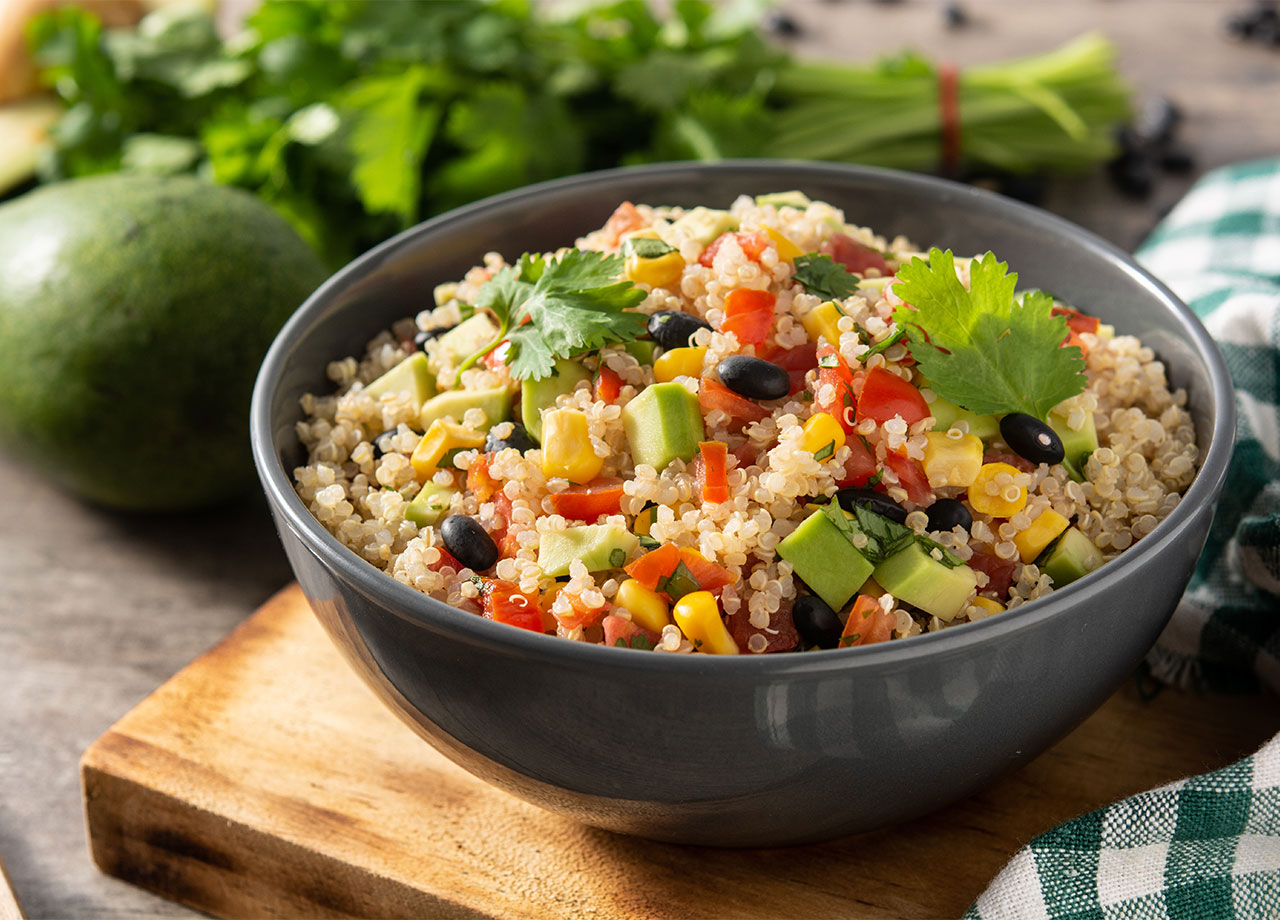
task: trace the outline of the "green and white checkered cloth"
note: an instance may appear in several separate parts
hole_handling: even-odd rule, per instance
[[[1178,686],[1241,689],[1262,685],[1280,693],[1280,157],[1216,170],[1198,183],[1138,251],[1137,258],[1188,303],[1220,345],[1235,384],[1238,424],[1234,454],[1209,538],[1187,592],[1147,662],[1154,676]],[[1280,738],[1279,734],[1254,755],[1221,770],[1171,784],[1112,804],[1042,834],[1017,853],[966,914],[966,920],[1058,920],[1203,920],[1280,918]]]

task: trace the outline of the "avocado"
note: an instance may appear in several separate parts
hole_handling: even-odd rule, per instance
[[[672,226],[686,233],[693,239],[705,247],[725,232],[736,230],[739,225],[737,218],[728,212],[699,206],[687,212],[675,221]]]
[[[455,490],[427,481],[405,509],[405,519],[421,526],[437,524],[450,507]]]
[[[485,431],[499,422],[510,418],[512,399],[510,391],[503,387],[490,389],[446,391],[426,401],[421,408],[419,419],[422,430],[426,431],[435,420],[451,416],[456,422],[461,423],[466,412],[473,408],[480,408],[486,414],[486,423],[477,430]]]
[[[913,540],[909,545],[881,562],[874,570],[874,578],[887,591],[899,599],[941,619],[949,621],[963,611],[969,598],[974,595],[977,585],[976,571],[964,564],[951,568],[933,558],[919,542]]]
[[[873,566],[828,517],[825,511],[819,510],[814,512],[777,545],[777,553],[791,564],[795,573],[816,594],[834,610],[839,610],[858,590],[872,573]]]
[[[698,398],[677,382],[666,382],[648,386],[622,409],[622,413],[626,435],[635,466],[647,464],[660,472],[676,457],[689,461],[698,451],[698,444],[706,437]]]
[[[639,546],[639,537],[616,524],[570,526],[563,531],[552,531],[542,534],[539,542],[538,565],[546,576],[557,577],[568,575],[571,562],[581,560],[590,572],[623,568]]]
[[[999,436],[999,418],[994,415],[979,415],[950,402],[935,394],[935,398],[928,403],[930,412],[935,419],[934,431],[946,432],[956,421],[967,421],[969,426],[969,433],[973,434],[985,442],[993,439]]]
[[[539,380],[526,379],[521,386],[521,410],[524,427],[535,440],[541,443],[542,425],[541,410],[555,408],[558,396],[573,392],[579,382],[590,379],[591,375],[579,362],[569,359],[557,359],[552,376]]]
[[[14,456],[25,459],[64,488],[98,504],[136,510],[173,510],[206,506],[246,492],[255,480],[245,425],[255,376],[272,338],[292,312],[329,274],[320,258],[272,208],[246,192],[190,177],[112,174],[46,185],[0,206],[0,419],[0,441]]]
[[[425,401],[436,395],[437,390],[434,375],[431,373],[426,355],[421,352],[417,352],[403,360],[398,364],[367,385],[364,390],[375,399],[380,398],[382,394],[406,391],[411,392],[415,403],[420,409]]]
[[[1104,560],[1102,553],[1089,537],[1073,525],[1041,556],[1040,570],[1051,577],[1055,587],[1061,587],[1084,576],[1103,564]]]
[[[623,344],[624,350],[633,357],[642,365],[652,365],[656,348],[656,342],[646,339],[638,339]]]
[[[1046,421],[1062,441],[1064,452],[1063,465],[1072,479],[1078,482],[1084,482],[1084,469],[1090,454],[1099,447],[1097,432],[1093,412],[1088,412],[1085,424],[1078,430],[1072,430],[1067,424],[1066,416],[1051,410]]]
[[[457,365],[490,343],[499,332],[498,328],[486,314],[477,313],[436,338],[430,349],[433,367],[438,372],[437,359],[443,364]]]
[[[755,203],[759,206],[772,205],[779,208],[786,206],[797,208],[802,210],[808,207],[812,202],[805,194],[797,190],[763,194],[755,196]]]

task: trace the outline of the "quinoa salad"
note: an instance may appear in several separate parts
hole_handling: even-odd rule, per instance
[[[1102,323],[1108,304],[1067,305],[1048,292],[1024,289],[997,255],[962,256],[849,224],[840,210],[796,191],[739,197],[728,210],[621,204],[604,225],[556,253],[488,254],[459,281],[438,286],[418,316],[403,319],[327,369],[334,393],[304,395],[297,431],[308,458],[293,474],[299,498],[340,542],[393,579],[473,615],[576,641],[665,653],[750,654],[844,648],[906,638],[1001,614],[1084,576],[1142,539],[1170,513],[1196,474],[1198,454],[1185,391],[1169,387],[1164,366],[1143,343]]]

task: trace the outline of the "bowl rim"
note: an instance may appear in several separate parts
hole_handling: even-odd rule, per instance
[[[1224,482],[1234,440],[1235,412],[1232,383],[1221,353],[1198,317],[1165,285],[1136,263],[1131,255],[1092,232],[1050,212],[972,186],[932,176],[877,167],[809,161],[746,159],[714,163],[672,162],[598,170],[533,184],[470,203],[416,224],[358,256],[320,285],[291,316],[274,340],[257,374],[250,412],[250,436],[254,462],[265,493],[275,513],[323,564],[367,599],[402,618],[466,642],[498,648],[513,654],[538,654],[562,666],[588,667],[608,660],[611,667],[684,676],[742,670],[780,677],[792,671],[825,672],[854,666],[895,665],[944,652],[959,650],[1031,628],[1066,611],[1088,595],[1105,594],[1106,586],[1167,546],[1193,517],[1218,494]],[[621,179],[649,176],[659,179],[706,171],[741,173],[745,184],[751,176],[789,172],[800,185],[806,178],[834,181],[850,177],[901,185],[927,194],[966,197],[1019,223],[1037,224],[1058,237],[1118,265],[1172,314],[1185,338],[1207,367],[1215,419],[1207,447],[1201,444],[1200,470],[1175,509],[1152,532],[1099,570],[1039,600],[977,622],[871,646],[768,655],[686,655],[620,654],[620,650],[516,629],[452,607],[393,579],[338,542],[309,511],[297,495],[274,440],[269,410],[291,350],[334,296],[417,239],[457,219],[503,211],[562,191],[609,185]]]

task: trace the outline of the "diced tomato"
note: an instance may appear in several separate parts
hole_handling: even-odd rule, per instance
[[[650,648],[656,645],[659,639],[659,635],[636,624],[631,620],[615,614],[611,614],[604,617],[602,621],[605,645],[643,648],[643,643],[632,644],[636,636],[642,636],[647,639]]]
[[[978,592],[992,597],[1002,602],[1007,599],[1008,594],[1018,562],[1014,560],[1004,560],[993,554],[975,550],[967,564],[973,569],[985,573],[988,577],[988,584]]]
[[[632,203],[624,200],[615,210],[603,227],[602,235],[607,246],[613,248],[617,246],[622,235],[626,233],[644,227],[644,219]]]
[[[836,262],[842,264],[850,273],[865,274],[868,269],[878,269],[882,275],[890,274],[889,266],[882,253],[842,233],[835,233],[821,248],[822,253],[828,255]]]
[[[806,375],[809,370],[817,367],[817,347],[815,343],[807,342],[802,345],[788,349],[773,347],[763,358],[784,368],[788,373],[791,384],[789,395],[793,395],[804,389]]]
[[[674,572],[681,560],[680,550],[673,543],[666,543],[650,551],[625,567],[627,574],[651,590],[656,590],[658,581]]]
[[[876,367],[869,371],[858,399],[856,417],[859,422],[868,417],[882,424],[899,415],[909,426],[929,416],[929,407],[918,389],[912,384],[882,367]]]
[[[512,558],[520,548],[518,538],[520,531],[528,528],[530,524],[519,527],[512,522],[512,502],[502,490],[493,493],[490,500],[504,523],[490,532],[490,536],[498,547],[501,558]]]
[[[561,492],[553,493],[549,496],[554,512],[568,519],[594,523],[599,516],[619,513],[623,490],[622,480],[614,477],[602,477],[582,485],[575,485]]]
[[[799,638],[792,615],[794,601],[790,599],[782,599],[779,609],[771,614],[768,629],[761,629],[751,625],[749,612],[744,604],[734,615],[725,617],[726,625],[742,653],[752,654],[749,643],[752,636],[758,634],[763,636],[766,642],[762,654],[791,650],[798,644]]]
[[[743,468],[751,466],[758,462],[758,456],[757,449],[749,441],[735,448],[731,453],[738,459],[738,467]]]
[[[852,435],[856,427],[855,408],[857,400],[853,387],[853,372],[834,346],[824,340],[816,349],[816,359],[819,367],[816,385],[814,406],[817,411],[826,412],[840,421],[847,434]]]
[[[919,505],[930,503],[933,493],[926,476],[919,462],[894,452],[888,452],[884,462],[898,477],[900,486],[907,492],[909,500]]]
[[[699,392],[699,401],[704,412],[714,409],[718,409],[726,413],[732,421],[743,426],[749,422],[758,421],[768,416],[769,412],[757,403],[739,395],[714,379],[703,377],[701,381]]]
[[[460,571],[464,566],[442,547],[437,547],[440,558],[434,563],[428,565],[427,568],[433,571],[438,572],[445,568],[451,568],[456,572]]]
[[[1066,317],[1067,324],[1070,330],[1076,333],[1087,333],[1096,334],[1101,324],[1100,319],[1069,308],[1054,306],[1052,310],[1052,314]]]
[[[695,475],[701,489],[703,502],[719,503],[728,501],[730,493],[727,478],[727,444],[719,441],[708,441],[699,443],[698,469]]]
[[[481,359],[481,363],[491,370],[498,371],[506,365],[506,361],[511,345],[510,341],[505,340],[496,347]]]
[[[1089,348],[1084,341],[1076,331],[1070,330],[1067,338],[1061,343],[1060,347],[1070,347],[1074,346],[1080,349],[1081,355],[1086,357],[1089,353]]]
[[[698,259],[698,263],[705,267],[709,268],[713,266],[715,257],[724,241],[731,236],[735,238],[746,256],[750,259],[758,262],[761,254],[770,244],[770,240],[766,231],[761,230],[754,233],[732,232],[727,232],[716,238],[702,253]]]
[[[877,461],[861,437],[855,434],[846,440],[846,446],[851,449],[850,457],[846,462],[842,476],[837,482],[839,488],[863,486],[877,470]]]
[[[589,607],[584,603],[579,595],[570,595],[567,599],[570,608],[568,612],[554,612],[555,616],[560,625],[570,630],[581,627],[585,629],[598,624],[612,606],[606,602],[602,607]]]
[[[468,491],[476,495],[480,502],[487,502],[495,492],[501,488],[502,483],[489,475],[489,454],[478,454],[468,468],[466,478],[466,486]]]
[[[486,579],[482,593],[482,610],[485,617],[495,621],[541,633],[543,629],[542,614],[536,599],[520,592],[518,586],[512,582],[496,579]]]
[[[868,645],[891,640],[895,618],[892,614],[884,611],[876,598],[869,595],[858,595],[844,628],[839,644],[841,648]]]
[[[601,365],[595,384],[595,394],[597,399],[609,403],[615,402],[620,394],[622,379],[619,374],[607,366]]]
[[[702,589],[716,593],[724,587],[733,583],[735,579],[730,572],[717,564],[708,560],[697,551],[691,548],[683,547],[678,550],[681,560],[692,575],[699,583]]]
[[[1015,453],[987,450],[983,456],[983,463],[1006,463],[1024,472],[1030,473],[1035,471],[1037,465]]]
[[[724,308],[725,317],[720,327],[723,333],[733,333],[741,344],[763,345],[773,327],[775,297],[771,292],[745,288],[733,289],[726,297]]]

